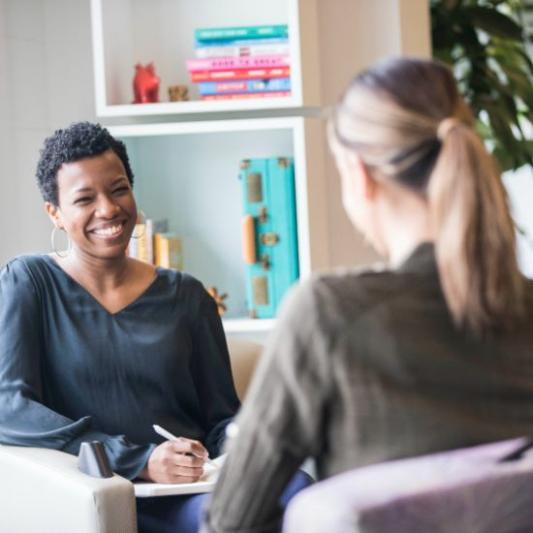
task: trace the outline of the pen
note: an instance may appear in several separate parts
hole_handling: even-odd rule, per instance
[[[177,440],[177,437],[171,433],[167,430],[156,424],[153,424],[153,428],[156,433],[165,438],[168,440]],[[218,464],[216,463],[208,457],[209,458],[205,459],[205,463],[208,464],[213,467],[218,468]]]

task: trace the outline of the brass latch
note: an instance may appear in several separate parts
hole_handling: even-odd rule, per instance
[[[258,216],[259,222],[262,224],[266,223],[267,217],[267,210],[264,206],[260,208]]]
[[[268,232],[268,233],[261,234],[260,239],[262,244],[266,246],[272,246],[278,243],[279,242],[279,238],[278,234],[272,232]]]
[[[261,257],[261,263],[263,270],[269,270],[270,266],[269,256],[267,254],[263,254]]]

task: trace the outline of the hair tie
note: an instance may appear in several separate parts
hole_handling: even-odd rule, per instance
[[[447,117],[440,122],[437,128],[437,138],[441,141],[443,141],[451,130],[456,127],[464,124],[461,120],[455,117]]]

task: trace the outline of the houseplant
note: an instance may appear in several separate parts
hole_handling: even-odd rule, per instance
[[[434,56],[452,67],[462,93],[471,106],[476,117],[478,128],[503,170],[516,169],[526,164],[533,165],[533,63],[527,52],[521,20],[522,10],[526,8],[520,0],[431,0],[432,39]]]

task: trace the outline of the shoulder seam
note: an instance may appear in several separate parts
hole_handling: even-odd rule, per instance
[[[40,292],[38,289],[38,284],[37,284],[35,276],[31,269],[28,265],[23,256],[21,256],[12,260],[11,262],[14,262],[19,261],[23,266],[23,267],[31,281],[32,287],[37,298],[41,301],[41,297]]]

